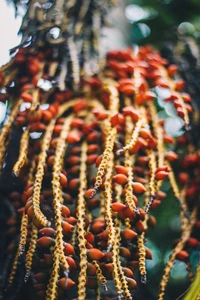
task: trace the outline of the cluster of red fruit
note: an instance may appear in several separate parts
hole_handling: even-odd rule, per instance
[[[25,282],[32,273],[31,279],[39,299],[91,299],[100,299],[103,294],[105,299],[111,299],[116,295],[121,299],[131,299],[137,286],[134,275],[139,267],[142,283],[146,281],[145,259],[152,259],[152,253],[144,244],[149,225],[155,227],[156,219],[148,212],[160,205],[166,195],[162,190],[162,181],[168,177],[176,198],[180,203],[181,219],[188,224],[192,224],[189,234],[187,226],[182,228],[181,242],[177,242],[175,259],[186,260],[189,255],[187,249],[199,246],[198,235],[193,227],[199,228],[197,205],[198,192],[199,158],[186,136],[180,137],[176,140],[164,130],[164,120],[158,120],[159,107],[155,90],[156,86],[167,89],[170,94],[165,100],[173,103],[178,115],[185,121],[186,130],[189,125],[189,115],[192,110],[190,96],[183,92],[184,82],[176,77],[177,67],[169,64],[157,52],[148,46],[139,48],[138,54],[134,55],[131,49],[120,51],[113,51],[108,54],[107,64],[101,77],[82,78],[79,95],[71,89],[60,91],[54,85],[52,73],[53,60],[51,51],[40,52],[34,57],[29,47],[19,50],[9,65],[1,70],[0,77],[0,85],[6,88],[0,95],[0,100],[12,99],[13,107],[7,124],[3,127],[0,137],[0,164],[2,168],[6,149],[6,142],[12,131],[23,127],[18,161],[13,168],[15,175],[19,175],[23,188],[9,194],[10,203],[19,212],[9,217],[7,224],[7,252],[11,254],[16,252],[7,282],[7,294],[17,285],[17,274],[24,268],[21,263],[25,259]],[[192,152],[181,156],[181,171],[178,176],[181,184],[181,189],[177,184],[171,163],[180,158],[176,150],[179,145],[185,145],[185,152]],[[53,84],[48,92],[37,86],[40,78],[47,80]],[[17,249],[15,239],[21,222],[20,235]],[[162,294],[159,299],[163,299],[165,286],[161,285]],[[114,281],[115,290],[111,289],[110,279]],[[42,134],[36,138],[31,134],[35,132]],[[26,109],[21,111],[25,102]]]

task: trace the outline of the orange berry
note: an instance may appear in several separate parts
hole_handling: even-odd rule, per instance
[[[128,277],[133,278],[134,276],[134,275],[131,269],[127,268],[128,267],[123,267],[123,271],[126,277]]]
[[[171,162],[177,159],[178,157],[178,156],[175,152],[171,151],[168,151],[165,155],[166,159]]]
[[[148,221],[147,222],[150,227],[154,228],[156,225],[156,218],[154,216],[150,215]]]
[[[182,172],[178,174],[178,178],[181,184],[186,184],[188,181],[189,177],[187,173],[183,172]]]
[[[131,253],[129,249],[124,247],[119,247],[120,256],[127,258],[131,256]]]
[[[67,138],[67,143],[70,144],[76,143],[80,141],[82,136],[81,132],[76,130],[72,130],[68,135]]]
[[[184,88],[185,84],[184,80],[181,79],[179,80],[175,83],[175,89],[178,91],[182,91]]]
[[[99,233],[103,230],[105,226],[105,222],[103,220],[97,219],[92,223],[91,227],[91,231],[94,233]]]
[[[113,115],[110,119],[111,124],[114,128],[115,127],[119,124],[118,114]]]
[[[127,228],[122,231],[121,232],[122,237],[125,239],[132,239],[136,237],[137,235],[137,233],[132,230],[128,228]]]
[[[104,230],[104,231],[99,234],[98,233],[98,238],[102,240],[108,240],[108,230]]]
[[[151,208],[154,209],[158,207],[160,205],[161,201],[156,199],[154,199],[154,202],[153,200]]]
[[[86,284],[87,288],[90,289],[97,289],[98,287],[97,279],[95,278],[88,278]]]
[[[79,178],[73,178],[75,179],[71,179],[68,184],[68,188],[71,190],[77,190],[79,188],[80,182]]]
[[[94,243],[94,236],[91,232],[87,232],[85,235],[85,240],[86,238],[87,242],[92,243]]]
[[[192,100],[190,95],[186,93],[182,93],[181,95],[185,103],[190,103]]]
[[[174,138],[169,135],[165,134],[164,133],[163,139],[164,137],[164,142],[167,144],[173,144],[174,142]]]
[[[72,287],[76,285],[76,283],[69,278],[64,277],[62,278],[57,281],[57,285],[64,290],[68,290],[72,288]]]
[[[54,229],[50,227],[45,227],[39,230],[39,231],[41,235],[51,237],[55,237],[55,233],[56,234]]]
[[[92,260],[99,260],[104,257],[104,253],[99,250],[100,249],[92,248],[94,249],[89,249],[87,253],[89,259]]]
[[[137,110],[130,106],[128,107],[123,108],[123,115],[126,116],[130,116],[134,122],[137,122],[139,118],[139,114],[138,114]]]
[[[129,288],[132,289],[137,289],[137,284],[135,280],[131,278],[127,277],[126,279],[128,283]]]
[[[43,110],[42,113],[42,119],[45,121],[50,121],[52,119],[53,115],[51,111],[49,110]]]
[[[21,99],[26,102],[32,103],[33,97],[31,94],[25,92],[21,94]]]
[[[186,261],[189,257],[189,256],[188,252],[184,250],[181,250],[177,253],[176,258],[177,259],[181,261]]]
[[[162,191],[158,191],[157,194],[157,198],[160,200],[164,199],[166,197],[166,193],[165,193]]]
[[[74,165],[80,164],[80,157],[78,156],[72,155],[74,156],[70,156],[66,161],[67,164]]]
[[[115,166],[115,170],[117,174],[123,174],[127,176],[128,174],[128,169],[127,171],[126,167],[120,165],[116,165],[118,166]]]
[[[147,190],[146,189],[144,185],[138,182],[133,182],[132,185],[133,185],[133,189],[134,193],[138,194],[143,193]]]
[[[76,268],[76,263],[72,257],[68,256],[66,258],[67,263],[68,261],[69,267],[73,269],[74,268]]]
[[[104,154],[100,155],[99,155],[96,160],[96,167],[98,168],[101,162],[103,155]]]
[[[114,176],[113,175],[113,179],[115,183],[123,185],[126,183],[127,183],[128,178],[127,177],[126,175],[122,174],[118,174]]]
[[[67,185],[67,181],[68,183],[67,177],[62,173],[60,173],[60,183],[62,187],[66,187]]]
[[[97,144],[91,144],[89,145],[88,146],[88,151],[87,149],[88,154],[94,153],[95,152],[96,153],[98,151],[99,147]]]
[[[187,242],[187,246],[192,248],[196,248],[199,244],[199,241],[195,238],[189,237],[191,238],[188,238]]]
[[[67,222],[63,221],[62,224],[62,226],[64,234],[69,233],[67,232],[71,232],[74,227],[74,226],[70,224]]]
[[[119,212],[125,209],[126,208],[126,204],[125,206],[124,204],[119,202],[114,202],[116,203],[112,203],[112,210],[115,212]]]
[[[73,107],[73,111],[76,113],[80,112],[82,110],[86,109],[87,105],[87,103],[85,99],[79,99]]]
[[[142,233],[145,229],[144,225],[142,221],[143,220],[138,220],[135,225],[135,228],[138,233]]]
[[[66,256],[70,255],[74,255],[75,253],[74,249],[72,245],[68,243],[65,243],[64,247],[64,251],[65,255],[68,255]]]
[[[97,115],[97,119],[100,121],[102,121],[106,119],[106,117],[107,119],[109,115],[109,111],[103,110],[99,111],[99,113]]]
[[[167,69],[167,71],[169,76],[173,76],[177,73],[178,67],[177,65],[174,64],[170,65]]]
[[[50,246],[54,244],[54,239],[52,239],[52,238],[48,236],[44,236],[42,237],[37,240],[37,244],[40,246],[45,248]]]
[[[74,118],[71,123],[71,127],[75,128],[79,128],[79,129],[83,126],[84,122],[81,118]]]
[[[96,154],[92,154],[88,155],[87,159],[87,163],[90,164],[91,164],[95,163],[98,157],[98,155]]]
[[[160,172],[156,172],[155,176],[157,180],[162,180],[166,179],[167,175],[168,177],[168,172],[162,171],[158,171]]]
[[[96,276],[96,268],[92,263],[88,262],[87,265],[87,275],[90,276]]]

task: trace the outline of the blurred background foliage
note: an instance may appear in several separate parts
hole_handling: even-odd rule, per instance
[[[131,25],[131,33],[129,36],[130,42],[142,44],[146,43],[150,43],[157,46],[162,46],[163,42],[169,39],[177,39],[179,35],[187,35],[193,37],[199,44],[200,40],[200,20],[199,16],[200,10],[200,0],[133,0],[128,2],[128,4],[125,9],[125,14],[128,21]]]

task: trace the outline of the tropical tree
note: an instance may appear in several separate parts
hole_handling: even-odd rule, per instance
[[[16,11],[22,7],[26,10],[20,30],[22,37],[21,43],[11,50],[12,60],[0,68],[0,101],[7,106],[7,115],[2,125],[0,136],[1,201],[1,274],[0,295],[1,299],[127,299],[173,299],[181,294],[186,300],[200,299],[198,259],[194,259],[199,253],[199,160],[197,131],[199,124],[198,99],[194,103],[180,75],[181,71],[195,97],[193,83],[184,68],[184,48],[178,57],[168,41],[163,51],[165,58],[150,45],[135,46],[106,52],[102,45],[102,31],[109,21],[108,15],[116,1],[38,0],[14,0]],[[144,10],[145,0],[140,6],[130,5],[126,7],[126,15],[130,23],[135,11],[146,12],[146,19],[156,17],[157,5]],[[174,282],[170,276],[174,265],[187,270],[188,280]],[[134,43],[137,33],[145,32],[134,18]],[[192,40],[176,38],[169,41],[176,46]],[[177,231],[172,230],[171,215],[178,219]],[[161,257],[167,251],[166,262],[164,267]],[[176,289],[166,289],[169,279],[171,287],[176,285]],[[168,244],[174,242],[173,248]]]

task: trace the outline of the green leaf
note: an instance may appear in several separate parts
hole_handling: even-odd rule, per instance
[[[197,272],[197,273],[193,282],[189,290],[184,298],[184,300],[195,300],[199,294],[200,292],[200,284],[199,286],[200,278],[200,268]]]

